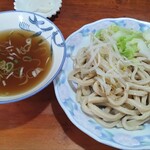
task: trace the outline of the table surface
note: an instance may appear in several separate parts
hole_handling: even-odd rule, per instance
[[[3,150],[55,150],[59,149],[64,150],[81,150],[85,149],[90,150],[96,150],[100,149],[107,150],[111,150],[116,149],[97,142],[82,132],[75,126],[71,122],[67,117],[62,109],[58,103],[54,91],[53,84],[51,84],[39,93],[23,101],[13,103],[9,104],[0,105],[0,149]],[[104,18],[130,17],[146,21],[150,21],[150,0],[92,0],[63,0],[62,7],[59,13],[51,18],[50,20],[54,22],[58,26],[65,38],[66,38],[73,32],[85,24]],[[13,0],[0,0],[0,11],[13,10]]]

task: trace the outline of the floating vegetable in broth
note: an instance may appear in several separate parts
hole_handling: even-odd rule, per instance
[[[0,33],[0,95],[6,96],[9,95],[14,95],[18,93],[22,93],[25,92],[34,87],[42,81],[46,76],[51,68],[52,62],[52,51],[48,41],[41,36],[32,36],[36,34],[33,32],[26,31],[22,30],[9,30],[1,32]]]

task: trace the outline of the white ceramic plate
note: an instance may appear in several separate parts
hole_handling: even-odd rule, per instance
[[[82,47],[88,44],[89,38],[88,36],[90,32],[94,33],[98,30],[106,27],[113,23],[117,24],[117,25],[129,28],[137,29],[142,31],[147,29],[150,28],[150,23],[145,22],[129,18],[117,18],[115,19],[106,19],[100,20],[84,26],[69,36],[66,40],[66,45],[67,49],[66,53],[66,59],[62,70],[58,77],[54,80],[55,91],[58,101],[70,120],[82,131],[97,141],[110,146],[121,149],[150,149],[150,124],[145,124],[143,130],[133,131],[127,131],[123,129],[116,129],[118,128],[108,129],[103,127],[97,123],[90,117],[84,114],[81,109],[75,98],[75,94],[70,87],[67,80],[69,72],[73,69],[73,63],[70,57],[73,53],[73,56],[81,46]]]

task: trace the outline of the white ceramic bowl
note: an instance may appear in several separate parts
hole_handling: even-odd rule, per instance
[[[55,90],[58,101],[68,117],[72,122],[75,125],[82,131],[97,141],[110,146],[121,149],[127,149],[131,150],[138,149],[140,150],[145,149],[150,149],[150,123],[146,123],[144,124],[144,128],[142,130],[132,131],[128,131],[123,129],[115,128],[110,129],[106,128],[105,128],[99,124],[92,118],[85,114],[81,109],[80,105],[76,100],[76,95],[72,89],[71,88],[68,82],[68,76],[70,72],[73,68],[73,62],[71,56],[75,54],[81,47],[86,46],[89,44],[89,35],[91,32],[94,33],[99,30],[107,27],[111,25],[112,24],[116,24],[127,28],[131,28],[142,31],[146,30],[150,28],[150,23],[130,18],[110,18],[106,19],[103,19],[86,25],[82,27],[78,30],[71,34],[66,40],[66,57],[64,65],[58,77],[54,80]]]
[[[51,18],[54,15],[59,11],[60,11],[60,9],[62,5],[62,0],[14,0],[14,8],[15,10],[28,11],[36,13],[45,17]]]
[[[36,86],[32,89],[28,91],[27,92],[12,96],[6,96],[0,97],[0,104],[5,103],[13,102],[17,101],[22,100],[31,96],[35,94],[40,91],[52,82],[61,69],[64,62],[65,56],[65,51],[66,47],[65,46],[65,42],[63,36],[61,32],[55,24],[49,20],[44,17],[40,16],[40,15],[28,12],[18,11],[7,11],[5,12],[1,12],[0,15],[1,24],[0,27],[0,31],[6,30],[15,29],[27,30],[32,31],[36,33],[40,33],[40,35],[47,39],[47,40],[52,47],[53,55],[53,63],[51,68],[48,74],[43,80],[42,82],[41,82]]]

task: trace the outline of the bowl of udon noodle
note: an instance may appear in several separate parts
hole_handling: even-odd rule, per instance
[[[21,11],[5,11],[0,13],[0,18],[1,22],[0,29],[0,86],[0,104],[14,102],[28,98],[33,95],[40,91],[51,83],[57,75],[61,69],[64,62],[65,56],[65,44],[63,36],[61,32],[57,26],[52,22],[48,19],[37,14],[29,12]]]
[[[121,149],[150,149],[150,80],[150,23],[130,18],[107,18],[85,25],[70,35],[66,40],[66,59],[63,68],[59,75],[54,81],[55,91],[58,101],[70,120],[82,131],[97,141],[110,146]]]

